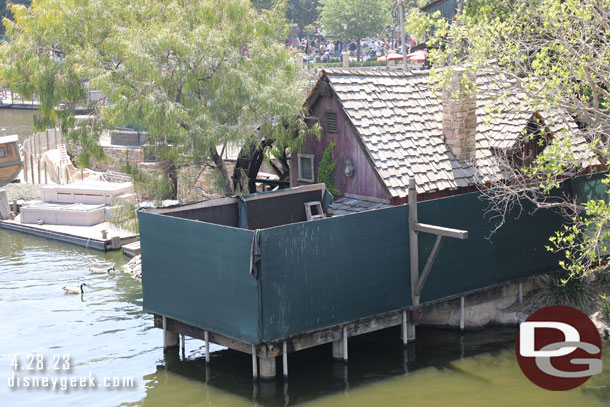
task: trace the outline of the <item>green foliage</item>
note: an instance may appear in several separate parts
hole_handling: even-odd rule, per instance
[[[566,305],[574,307],[586,312],[594,300],[592,292],[588,282],[585,278],[572,278],[564,272],[541,276],[537,278],[538,283],[540,287],[540,292],[537,297],[538,306],[541,307],[552,305]]]
[[[565,252],[565,258],[561,265],[568,273],[568,278],[581,277],[599,269],[608,269],[602,257],[608,254],[610,209],[607,201],[575,202],[568,197],[562,200],[553,195],[566,176],[573,176],[595,162],[595,157],[603,164],[608,165],[610,154],[607,141],[610,135],[610,44],[607,39],[610,25],[610,0],[591,1],[587,0],[472,0],[451,26],[438,15],[427,15],[415,12],[407,20],[410,24],[409,30],[419,38],[426,38],[430,49],[429,60],[433,62],[431,77],[433,85],[446,89],[452,81],[456,66],[465,67],[465,71],[474,73],[482,71],[493,73],[499,86],[487,86],[485,98],[504,100],[508,83],[512,93],[520,95],[526,107],[533,112],[539,112],[548,119],[541,127],[553,132],[551,141],[532,163],[499,186],[506,193],[492,204],[500,214],[519,199],[529,200],[539,208],[552,208],[565,214],[565,225],[551,240],[549,250]],[[576,144],[586,145],[588,141],[589,155],[575,154]],[[580,122],[580,129],[570,128],[564,119],[571,116]]]
[[[306,78],[283,44],[287,31],[281,8],[257,12],[247,0],[209,0],[185,1],[125,0],[107,1],[41,0],[33,3],[31,8],[11,6],[15,20],[6,22],[7,33],[13,40],[0,45],[0,82],[27,98],[37,94],[41,103],[39,112],[41,126],[58,125],[65,131],[72,126],[75,107],[85,106],[88,89],[100,89],[108,100],[93,107],[99,122],[68,133],[68,139],[85,155],[84,162],[97,155],[95,140],[101,130],[130,123],[148,131],[152,152],[160,159],[169,160],[178,168],[188,163],[199,164],[208,161],[217,144],[225,142],[242,142],[250,137],[273,137],[279,145],[290,145],[303,138],[304,127],[296,124],[283,127],[269,124],[275,120],[297,121],[302,114]],[[61,111],[55,110],[61,102],[67,106]],[[254,131],[260,124],[261,133]],[[244,50],[250,55],[243,57]]]
[[[606,320],[610,322],[610,296],[603,294],[604,295],[600,295],[600,299],[599,302],[602,313]]]
[[[8,18],[12,17],[8,6],[8,3],[25,5],[25,6],[29,6],[31,4],[31,0],[9,0],[8,2],[5,0],[0,0],[0,19]],[[0,25],[0,34],[4,36],[5,30],[5,28],[3,24],[1,27]]]
[[[395,2],[388,0],[320,0],[321,7],[320,16],[320,22],[323,27],[324,32],[333,36],[354,38],[358,39],[370,36],[374,36],[382,33],[392,23],[391,9]]]
[[[326,189],[335,197],[342,194],[336,188],[332,177],[332,173],[337,165],[337,161],[332,161],[332,151],[336,145],[336,141],[330,141],[324,151],[319,165],[318,172],[318,176],[317,183],[323,183],[326,185]]]

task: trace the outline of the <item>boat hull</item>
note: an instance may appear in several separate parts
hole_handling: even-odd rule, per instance
[[[19,162],[15,163],[0,164],[0,187],[5,185],[13,181],[19,174],[22,168],[22,164],[19,160]]]

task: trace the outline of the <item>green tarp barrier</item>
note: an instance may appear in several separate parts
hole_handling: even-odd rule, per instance
[[[139,211],[143,276],[143,305],[145,311],[162,315],[248,343],[258,343],[258,292],[257,281],[249,274],[250,254],[253,231],[234,228]]]
[[[281,226],[260,231],[262,256],[260,277],[262,298],[262,338],[268,341],[408,306],[411,302],[409,280],[408,212],[404,206],[321,220]]]
[[[144,309],[252,344],[270,341],[406,307],[411,306],[408,221],[408,205],[258,230],[261,258],[258,280],[249,274],[250,256],[254,231],[210,224],[198,221],[139,211],[143,265]],[[486,205],[476,193],[418,203],[419,222],[469,231],[469,238],[465,240],[446,238],[422,292],[422,303],[558,269],[558,256],[547,251],[548,239],[560,227],[562,218],[550,211],[532,212],[533,207],[524,205],[522,213],[516,211],[507,215],[506,224],[488,239],[494,222],[484,215]],[[590,197],[605,191],[596,176],[565,183],[563,191]],[[424,266],[435,239],[434,235],[419,233],[419,269]]]

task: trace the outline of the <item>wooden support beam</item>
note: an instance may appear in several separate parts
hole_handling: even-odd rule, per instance
[[[465,322],[465,298],[462,296],[460,300],[460,330],[462,331],[464,330]]]
[[[408,342],[408,328],[407,330],[408,325],[407,312],[408,311],[404,310],[402,312],[402,337],[403,345],[407,346]]]
[[[422,232],[426,233],[435,234],[439,236],[455,238],[463,240],[468,238],[468,231],[437,226],[429,225],[430,224],[415,223],[414,227],[417,232]]]
[[[283,375],[286,379],[288,376],[288,361],[287,357],[288,355],[287,347],[287,343],[285,340],[283,343],[282,357],[283,365]]]
[[[520,281],[518,284],[518,299],[520,305],[523,301],[523,282]]]
[[[205,357],[206,363],[209,363],[210,361],[210,357],[209,338],[209,333],[208,331],[204,331],[205,350],[206,354]]]
[[[251,348],[252,358],[252,364],[253,374],[253,378],[257,378],[258,376],[258,367],[257,362],[256,349],[254,345],[253,344]]]
[[[418,244],[418,234],[415,228],[415,224],[418,223],[417,208],[417,194],[415,185],[415,181],[412,177],[409,181],[408,199],[409,213],[408,223],[409,225],[410,273],[411,281],[411,297],[413,302],[415,294],[416,283],[419,277],[419,266],[418,257],[419,253]]]
[[[415,291],[413,299],[413,305],[419,305],[420,301],[421,292],[426,281],[429,275],[433,265],[436,260],[438,254],[443,241],[444,237],[443,235],[438,235],[423,270],[416,283]]]
[[[348,360],[348,342],[347,327],[344,327],[343,330],[343,359],[346,364]]]

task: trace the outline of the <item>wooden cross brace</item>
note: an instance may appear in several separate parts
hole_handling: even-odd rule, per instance
[[[417,196],[414,179],[410,179],[408,200],[409,208],[409,228],[411,283],[411,288],[412,302],[414,306],[419,305],[421,293],[426,280],[428,277],[433,266],[445,237],[464,239],[468,238],[468,231],[464,230],[454,229],[431,225],[419,223],[417,215]],[[420,275],[419,268],[418,232],[436,234],[437,238],[429,255],[423,270]]]

